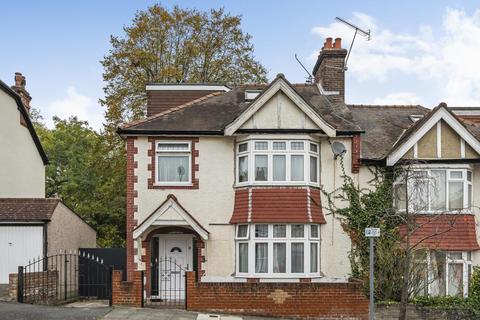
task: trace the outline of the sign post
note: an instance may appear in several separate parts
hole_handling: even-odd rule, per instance
[[[369,238],[370,243],[369,256],[370,263],[369,272],[370,272],[369,277],[369,282],[370,280],[369,287],[370,297],[369,302],[370,306],[369,307],[369,320],[375,320],[375,313],[374,290],[374,239],[380,237],[380,228],[365,228],[365,237]]]

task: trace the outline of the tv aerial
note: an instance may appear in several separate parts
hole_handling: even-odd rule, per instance
[[[295,54],[295,58],[296,60],[301,66],[307,74],[306,81],[307,84],[312,84],[313,82],[313,78],[312,74],[308,71],[304,65],[298,58],[296,52]]]
[[[357,35],[358,34],[366,38],[367,42],[371,40],[371,30],[365,30],[343,19],[339,17],[337,17],[334,19],[340,22],[355,30],[355,32],[349,48],[345,62],[344,69],[346,70],[348,69],[347,65],[350,54]]]

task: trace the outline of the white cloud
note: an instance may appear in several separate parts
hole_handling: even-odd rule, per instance
[[[98,131],[102,126],[102,122],[104,121],[103,110],[89,97],[78,93],[75,87],[72,86],[67,89],[65,97],[55,100],[50,103],[42,110],[47,126],[53,127],[53,116],[56,116],[62,119],[66,119],[71,116],[75,116],[80,120],[88,121],[89,125]]]
[[[369,29],[373,32],[371,41],[366,41],[358,36],[348,64],[350,74],[359,82],[382,82],[397,80],[406,75],[412,77],[420,82],[426,82],[431,90],[435,90],[438,101],[444,100],[450,105],[480,105],[480,61],[478,57],[480,50],[480,10],[476,10],[473,14],[469,15],[465,11],[447,8],[444,13],[441,30],[436,30],[436,37],[432,27],[426,25],[418,27],[418,32],[412,34],[395,32],[382,27],[376,19],[363,13],[355,12],[349,20],[365,29]],[[323,38],[331,36],[349,40],[353,35],[352,30],[337,21],[325,27],[316,27],[312,29],[313,33]],[[390,97],[400,100],[421,97],[426,94],[419,91],[412,96],[396,94]],[[345,42],[344,47],[350,45]]]
[[[384,105],[401,105],[420,104],[420,99],[415,93],[409,92],[398,92],[394,93],[390,93],[383,97],[376,98],[373,100],[373,104]]]

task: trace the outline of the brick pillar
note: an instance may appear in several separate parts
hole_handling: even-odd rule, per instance
[[[359,134],[357,134],[353,136],[352,141],[352,173],[359,173],[360,166],[361,148],[361,138]]]
[[[137,196],[137,192],[135,189],[135,183],[137,182],[137,178],[135,174],[135,170],[137,167],[137,163],[135,160],[135,156],[139,150],[135,146],[136,137],[127,137],[126,145],[127,153],[127,165],[126,188],[126,238],[127,280],[131,280],[133,275],[133,271],[136,270],[136,264],[134,261],[134,247],[133,230],[136,226],[136,222],[134,215],[137,210],[135,203],[135,199]]]

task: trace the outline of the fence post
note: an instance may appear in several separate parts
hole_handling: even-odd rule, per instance
[[[184,275],[185,281],[184,279],[185,285],[184,283],[185,293],[185,310],[188,310],[188,272],[189,271],[184,271]],[[195,270],[195,274],[197,273]],[[188,270],[188,268],[186,269]]]
[[[18,268],[17,281],[17,300],[19,303],[23,303],[24,301],[24,268],[23,266],[19,266]]]
[[[144,283],[146,279],[145,279],[144,275],[144,271],[142,269],[141,274],[141,306],[143,309],[144,305],[145,298],[144,287]]]
[[[107,284],[109,287],[109,292],[110,290],[109,297],[109,306],[112,306],[113,304],[113,266],[109,266],[109,283]]]

